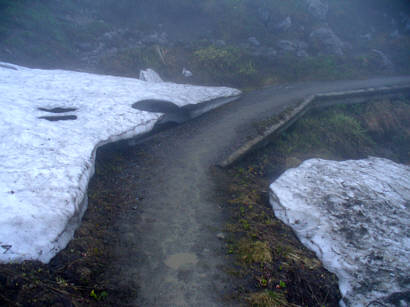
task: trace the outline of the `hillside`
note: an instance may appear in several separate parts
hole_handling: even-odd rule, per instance
[[[374,1],[334,0],[209,0],[203,1],[174,0],[140,1],[50,0],[3,0],[0,5],[0,60],[19,64],[45,68],[65,68],[120,75],[138,76],[140,69],[154,68],[166,79],[171,81],[208,84],[223,84],[245,88],[298,80],[362,78],[375,75],[408,74],[410,69],[410,4],[405,0],[378,0]],[[181,73],[184,68],[193,73],[192,77],[186,77]]]

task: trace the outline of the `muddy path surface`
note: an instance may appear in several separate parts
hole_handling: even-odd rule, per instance
[[[141,306],[236,306],[235,302],[228,298],[236,282],[226,271],[229,260],[226,255],[223,242],[217,235],[223,231],[226,220],[217,195],[218,188],[214,179],[213,166],[224,159],[248,139],[257,133],[254,123],[279,112],[309,95],[321,92],[338,91],[410,83],[410,77],[398,77],[367,80],[351,81],[302,83],[275,87],[246,94],[238,100],[183,124],[155,135],[143,143],[135,145],[131,151],[125,184],[129,185],[137,201],[120,216],[115,226],[120,234],[120,238],[115,250],[115,260],[107,271],[107,278],[115,279],[119,286],[130,284],[138,285],[137,299],[129,304]]]

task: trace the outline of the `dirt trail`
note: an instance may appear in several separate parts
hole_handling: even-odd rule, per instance
[[[256,133],[253,123],[279,112],[289,105],[315,93],[410,83],[410,77],[398,77],[356,81],[350,81],[303,83],[266,89],[244,95],[241,99],[177,127],[160,133],[144,143],[137,145],[136,149],[144,158],[131,161],[128,173],[132,181],[130,187],[139,199],[138,205],[124,214],[117,222],[117,227],[121,234],[121,238],[116,250],[116,260],[108,271],[118,282],[119,286],[131,283],[139,286],[138,299],[131,304],[139,306],[230,306],[236,304],[226,299],[234,283],[231,276],[224,271],[227,261],[222,241],[216,235],[224,230],[224,216],[216,195],[216,187],[210,171],[211,167],[223,159],[242,144],[251,135]]]

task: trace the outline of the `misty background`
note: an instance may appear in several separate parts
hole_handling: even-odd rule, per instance
[[[407,74],[410,70],[410,3],[406,0],[244,0],[160,0],[153,1],[128,0],[0,0],[0,60],[33,67],[70,69],[137,77],[140,69],[153,68],[169,81],[209,84],[223,84],[240,87],[270,85],[278,82],[314,79],[346,79],[366,77],[374,75]],[[184,67],[194,74],[188,81],[181,73]]]
[[[35,262],[0,264],[0,305],[93,306],[175,305],[173,300],[187,302],[186,306],[213,306],[221,297],[254,306],[278,305],[289,306],[336,306],[341,298],[336,276],[326,270],[315,256],[300,244],[292,229],[279,222],[268,204],[273,189],[268,192],[268,186],[289,168],[298,168],[306,159],[345,160],[379,157],[401,163],[407,174],[410,157],[410,112],[409,95],[410,63],[410,1],[402,0],[0,0],[0,66],[3,104],[12,107],[1,109],[5,178],[13,183],[3,191],[7,213],[2,215],[7,242],[0,242],[4,254],[12,248],[8,236],[22,229],[31,248],[39,241],[34,225],[46,236],[52,229],[57,208],[44,206],[44,215],[18,208],[15,221],[9,214],[8,200],[21,194],[34,207],[44,205],[25,191],[45,191],[57,187],[50,204],[61,195],[70,197],[72,203],[77,200],[65,185],[84,193],[86,179],[94,164],[96,171],[87,188],[88,208],[72,241],[47,264]],[[323,184],[323,174],[318,167],[311,194],[298,191],[304,183],[291,178],[293,192],[317,198],[317,186],[324,188],[326,204],[342,228],[332,227],[346,245],[359,247],[359,252],[347,249],[346,258],[370,263],[368,271],[352,270],[358,282],[358,295],[387,293],[382,301],[402,306],[408,301],[408,268],[389,255],[386,246],[396,246],[380,239],[387,233],[405,249],[406,231],[405,203],[394,195],[391,207],[383,198],[390,193],[383,190],[374,212],[364,213],[360,208],[374,186],[377,192],[384,180],[400,178],[385,185],[395,187],[405,184],[406,173],[393,171],[393,164],[378,158],[371,158],[370,162],[361,162],[359,180],[344,170],[359,170],[355,162],[326,177],[337,183],[336,189]],[[145,138],[108,144],[95,149],[103,143],[151,129],[151,124],[185,120],[195,113],[192,103],[202,102],[205,111],[215,98],[238,98],[239,91],[227,88],[202,88],[166,83],[156,83],[63,71],[34,70],[15,67],[6,63],[38,68],[64,69],[138,78],[141,70],[152,68],[166,81],[240,88],[245,94],[235,102],[198,119]],[[245,148],[253,151],[227,168],[214,167],[215,161],[222,160],[220,166]],[[316,227],[316,218],[307,217],[303,223],[296,219],[294,224]],[[393,269],[377,267],[383,259],[393,259]],[[353,199],[350,193],[362,187],[364,195]],[[27,215],[32,223],[19,224],[21,213]],[[363,175],[372,172],[380,176],[380,181]],[[167,108],[171,112],[164,116],[153,113]],[[59,201],[61,212],[67,212],[66,202]],[[331,198],[345,201],[344,206],[330,202]],[[171,267],[175,260],[183,260],[180,268]],[[43,226],[47,216],[52,220],[45,231]],[[307,110],[319,104],[318,96],[324,108]],[[295,120],[294,124],[282,134],[278,133]],[[144,106],[164,109],[142,111]],[[372,168],[375,161],[381,165],[378,171]],[[322,82],[296,82],[310,80],[326,80]],[[330,92],[330,96],[311,95]]]

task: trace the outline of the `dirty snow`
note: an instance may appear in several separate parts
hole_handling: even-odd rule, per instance
[[[328,269],[338,275],[340,288],[343,298],[339,304],[349,306],[394,306],[409,306],[410,276],[410,167],[398,164],[386,159],[372,157],[364,160],[354,160],[339,162],[316,159],[307,160],[297,168],[288,170],[270,186],[270,201],[277,217],[293,228],[303,244],[314,251]]]
[[[151,130],[162,115],[135,109],[131,107],[137,101],[151,99],[170,101],[180,107],[190,104],[196,104],[214,99],[239,95],[239,91],[230,88],[204,87],[166,83],[147,82],[134,79],[58,70],[43,70],[27,68],[0,62],[0,139],[0,262],[18,262],[29,259],[47,262],[69,242],[86,208],[86,193],[88,182],[93,174],[96,149],[103,144],[137,136]]]

